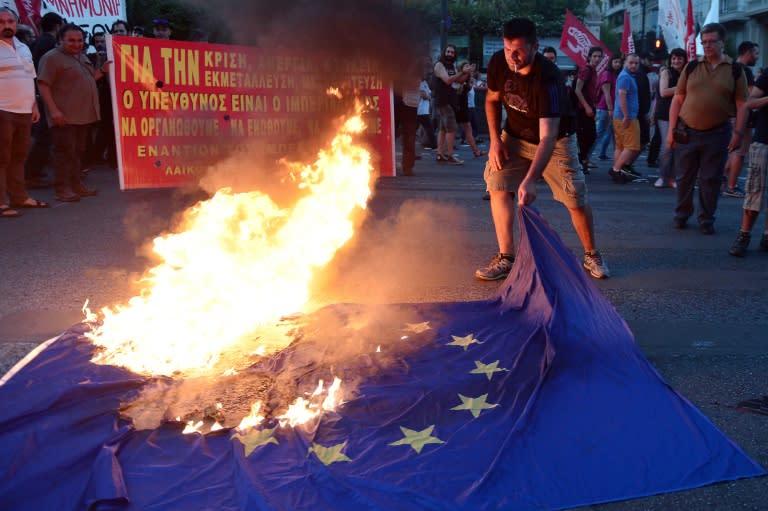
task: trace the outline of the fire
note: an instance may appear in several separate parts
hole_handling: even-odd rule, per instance
[[[355,213],[365,208],[371,193],[372,171],[369,152],[354,143],[354,136],[365,128],[359,114],[347,119],[327,150],[320,151],[313,165],[287,164],[303,195],[292,207],[281,207],[262,192],[234,193],[228,189],[221,189],[210,199],[197,204],[186,212],[182,230],[153,239],[153,250],[161,262],[149,270],[142,282],[141,292],[126,304],[100,309],[100,324],[93,324],[88,337],[102,349],[93,360],[98,363],[123,366],[141,374],[171,374],[175,372],[204,372],[215,364],[221,354],[237,342],[251,339],[258,328],[306,307],[310,300],[310,285],[314,272],[326,265],[353,235]],[[273,352],[283,346],[269,346]]]

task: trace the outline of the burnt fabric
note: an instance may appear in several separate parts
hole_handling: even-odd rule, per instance
[[[138,431],[118,410],[152,380],[118,368],[90,363],[94,347],[81,335],[84,326],[74,327],[48,345],[0,387],[0,507],[17,510],[297,510],[427,510],[558,509],[681,490],[765,473],[688,401],[671,389],[643,356],[625,322],[585,274],[578,261],[534,209],[521,208],[521,242],[513,270],[496,295],[487,301],[380,306],[383,318],[389,308],[414,309],[431,328],[431,340],[381,371],[370,371],[376,354],[362,355],[341,372],[366,375],[353,398],[323,416],[313,432],[267,423],[241,433],[229,428],[209,434],[181,434],[183,424],[168,421],[156,429]],[[284,371],[300,364],[307,381],[328,377],[327,368],[312,363],[313,339],[304,337],[260,365],[260,370]],[[353,315],[358,305],[330,305],[338,316]],[[396,323],[382,337],[402,336],[403,326]]]

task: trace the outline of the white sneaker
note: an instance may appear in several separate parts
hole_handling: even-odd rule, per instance
[[[653,186],[656,188],[663,188],[665,187],[665,183],[663,179],[660,177],[655,181]]]
[[[589,271],[592,277],[599,279],[607,278],[610,277],[610,272],[602,257],[601,253],[597,251],[591,254],[587,253],[584,256],[583,267]]]

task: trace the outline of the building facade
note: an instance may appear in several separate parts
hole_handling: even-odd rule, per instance
[[[729,47],[736,48],[741,41],[750,40],[760,45],[761,55],[755,70],[765,66],[768,59],[768,0],[719,0],[719,22],[725,26],[728,32]],[[601,0],[601,7],[603,18],[614,32],[621,35],[623,28],[624,10],[628,11],[633,32],[638,33],[653,31],[660,33],[658,19],[658,0]],[[711,6],[711,0],[692,0],[695,23],[702,25],[708,14]],[[635,41],[639,49],[652,50],[653,40],[648,40],[644,49],[641,41]],[[683,13],[687,13],[687,0],[678,0]]]

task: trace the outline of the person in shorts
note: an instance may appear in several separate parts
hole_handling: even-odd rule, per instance
[[[764,72],[756,81],[752,87],[750,95],[746,103],[748,109],[758,109],[757,113],[753,140],[749,147],[749,162],[745,186],[745,194],[740,231],[729,251],[731,255],[741,257],[745,255],[751,239],[751,231],[761,211],[765,211],[768,203],[768,98],[768,76]],[[768,251],[768,213],[766,213],[765,225],[759,246],[762,251]]]
[[[542,177],[552,191],[554,198],[566,207],[584,250],[583,265],[595,279],[609,277],[609,270],[595,244],[592,211],[587,202],[587,192],[584,174],[579,163],[570,108],[562,76],[557,66],[539,53],[535,24],[526,18],[515,18],[504,24],[503,49],[493,55],[488,66],[486,110],[490,138],[489,159],[484,172],[499,249],[487,266],[476,271],[475,276],[482,280],[497,280],[508,276],[514,260],[513,226],[516,201],[521,207],[533,204],[537,196],[537,181]],[[507,119],[500,134],[502,105],[506,109]]]

